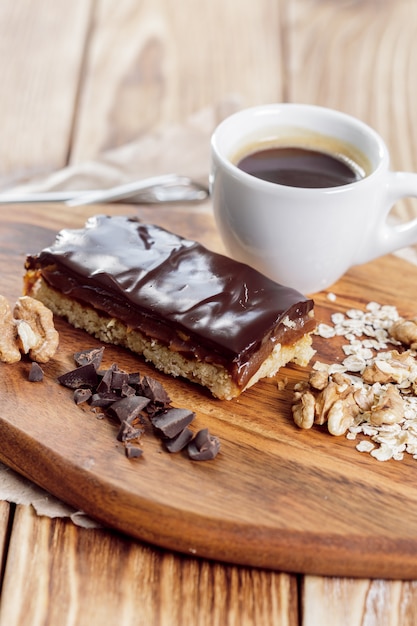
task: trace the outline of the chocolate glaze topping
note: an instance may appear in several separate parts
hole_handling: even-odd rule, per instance
[[[313,302],[293,289],[279,285],[248,266],[212,252],[196,242],[185,239],[157,226],[142,223],[134,217],[100,215],[89,219],[83,229],[75,230],[63,229],[58,235],[55,243],[38,254],[27,258],[26,265],[27,270],[39,270],[46,282],[59,291],[108,315],[117,318],[185,355],[224,365],[240,385],[250,377],[257,354],[265,358],[277,342],[289,343],[315,327],[312,316]]]

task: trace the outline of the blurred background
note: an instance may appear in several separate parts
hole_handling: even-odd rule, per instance
[[[417,169],[415,149],[417,126],[415,118],[417,50],[417,1],[411,0],[238,0],[73,0],[2,0],[0,7],[0,72],[1,82],[0,115],[2,134],[0,145],[0,182],[3,187],[48,174],[67,165],[95,159],[99,154],[139,139],[142,135],[184,120],[206,107],[214,108],[219,119],[235,108],[274,101],[299,101],[334,107],[357,116],[374,126],[384,137],[391,150],[395,169]]]

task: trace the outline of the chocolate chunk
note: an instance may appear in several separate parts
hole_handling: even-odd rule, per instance
[[[142,394],[148,398],[154,403],[159,405],[166,406],[170,404],[171,400],[164,388],[160,382],[148,376],[144,376],[141,382],[141,386]]]
[[[189,457],[194,460],[207,460],[215,458],[220,448],[219,439],[209,434],[208,429],[200,430],[194,438],[192,430],[188,426],[195,417],[195,413],[187,409],[171,407],[170,399],[161,383],[149,376],[141,378],[138,372],[131,374],[124,372],[114,363],[106,371],[95,370],[100,363],[103,350],[87,350],[76,353],[76,360],[82,365],[58,378],[60,383],[75,390],[73,395],[76,405],[87,401],[100,420],[105,416],[116,417],[121,424],[116,439],[124,444],[127,458],[138,458],[144,453],[140,447],[131,445],[131,442],[140,438],[145,429],[138,423],[143,421],[143,414],[147,415],[156,432],[163,439],[167,452],[176,453],[187,448]],[[33,363],[31,370],[41,369],[37,364]],[[92,352],[99,353],[93,356]],[[97,413],[101,408],[103,412]]]
[[[111,392],[112,388],[112,381],[114,368],[117,367],[114,363],[113,365],[102,373],[101,379],[96,389],[97,393],[107,393]]]
[[[104,392],[100,393],[96,393],[92,394],[90,403],[92,407],[97,407],[106,408],[110,406],[114,403],[120,400],[119,396],[112,392]]]
[[[136,395],[136,389],[130,385],[128,384],[123,384],[121,389],[120,392],[121,397],[126,397],[134,395]]]
[[[38,363],[36,362],[32,362],[31,365],[28,376],[28,380],[31,382],[39,382],[43,381],[44,373],[42,369]]]
[[[78,405],[89,400],[92,396],[92,390],[88,388],[77,388],[79,389],[75,389],[73,397],[74,398],[74,402]]]
[[[198,461],[210,460],[216,457],[220,448],[220,442],[218,438],[214,436],[211,436],[207,428],[206,428],[199,431],[194,438],[188,445],[188,452],[190,459]]]
[[[134,388],[132,388],[130,394],[128,390],[129,386],[129,374],[126,372],[118,368],[117,364],[113,363],[107,370],[99,372],[101,379],[97,389],[98,394],[99,393],[120,392],[125,389],[125,395],[132,395],[136,392]]]
[[[104,347],[99,348],[94,348],[88,349],[78,352],[74,354],[74,360],[78,366],[86,365],[92,363],[97,371],[100,367],[104,351]]]
[[[135,395],[120,399],[117,402],[113,403],[109,410],[109,414],[118,418],[121,423],[124,421],[131,422],[135,419],[140,416],[140,414],[146,407],[149,404],[150,400],[144,397]]]
[[[127,373],[121,370],[117,369],[116,369],[112,371],[111,388],[114,390],[122,390],[122,388],[128,385],[128,381],[129,377]]]
[[[170,439],[166,439],[164,442],[165,446],[170,453],[176,453],[184,449],[193,438],[193,433],[187,426],[176,436]]]
[[[132,424],[125,420],[121,424],[117,437],[117,440],[123,442],[129,441],[134,439],[138,439],[142,434],[144,432],[142,428],[135,428]]]
[[[160,435],[171,439],[175,437],[187,426],[191,423],[195,416],[195,413],[187,409],[175,408],[171,408],[151,418],[151,422]]]
[[[98,381],[98,376],[95,367],[93,363],[88,363],[88,364],[78,367],[58,377],[60,384],[72,389],[76,389],[82,387],[90,387],[92,388],[96,386]]]
[[[127,458],[138,458],[142,456],[143,452],[141,448],[127,444],[125,447],[125,453]]]
[[[133,373],[129,373],[128,376],[128,384],[133,387],[138,387],[138,386],[140,383],[141,377],[140,379],[140,374],[139,372],[135,372]]]

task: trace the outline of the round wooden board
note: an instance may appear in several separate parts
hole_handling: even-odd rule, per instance
[[[49,491],[108,526],[155,545],[193,555],[235,563],[288,571],[327,575],[397,578],[417,578],[417,462],[410,456],[401,461],[380,462],[355,450],[355,441],[330,436],[323,427],[302,432],[292,422],[291,411],[293,383],[307,377],[309,371],[294,367],[285,368],[275,379],[262,381],[232,402],[214,400],[202,389],[190,383],[164,376],[127,351],[111,346],[105,347],[104,366],[116,362],[121,368],[153,376],[163,382],[175,406],[189,407],[197,413],[192,429],[207,428],[221,439],[221,450],[215,461],[194,463],[184,454],[170,455],[149,428],[143,439],[144,454],[140,459],[128,460],[116,439],[117,425],[107,418],[98,420],[88,407],[83,409],[73,403],[71,392],[57,383],[56,377],[73,367],[73,352],[100,344],[92,338],[57,319],[61,342],[58,354],[46,367],[43,383],[31,383],[26,379],[30,363],[23,361],[15,365],[1,365],[0,460]],[[34,252],[53,241],[57,229],[66,226],[81,227],[87,216],[97,213],[138,213],[131,207],[89,207],[76,210],[50,206],[19,206],[1,216],[0,243],[0,292],[12,301],[20,295],[25,253]],[[324,292],[315,296],[317,319],[327,321],[332,312],[353,307],[363,308],[370,300],[396,305],[403,316],[416,314],[415,286],[417,279],[417,268],[397,258],[389,256],[352,270],[332,288],[338,299],[331,303]],[[200,210],[169,209],[140,209],[139,215],[221,251],[211,216]],[[339,345],[315,337],[319,360],[342,359]],[[279,391],[277,382],[288,379],[286,388]]]

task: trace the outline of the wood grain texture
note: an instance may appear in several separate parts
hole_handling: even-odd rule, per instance
[[[26,380],[28,363],[2,367],[3,392],[0,425],[1,440],[0,459],[64,500],[114,528],[161,547],[243,565],[252,565],[290,572],[400,578],[417,576],[415,518],[417,514],[416,465],[413,459],[382,464],[355,451],[354,443],[342,438],[334,438],[320,430],[300,431],[293,425],[290,408],[293,384],[307,375],[307,371],[288,367],[277,376],[290,380],[286,389],[279,393],[275,379],[260,382],[234,402],[213,401],[200,387],[161,375],[129,353],[114,347],[106,347],[105,363],[118,362],[123,369],[154,375],[162,381],[176,406],[188,406],[197,412],[195,428],[207,427],[222,440],[222,452],[213,463],[193,464],[185,456],[165,454],[149,430],[144,439],[145,457],[138,463],[128,461],[115,439],[117,426],[109,420],[96,420],[90,412],[74,405],[69,392],[57,384],[55,377],[73,367],[72,353],[98,342],[57,319],[61,342],[57,356],[45,366],[45,382],[35,387]],[[369,299],[399,306],[402,314],[410,317],[415,311],[414,287],[417,269],[395,257],[386,257],[368,265],[352,269],[334,288],[338,304],[329,303],[324,293],[316,295],[318,320],[327,320],[333,311],[364,306]],[[9,246],[0,257],[1,292],[12,298],[23,266],[22,242],[30,236],[30,251],[37,250],[54,238],[54,232],[43,227],[52,208],[39,206],[35,210],[17,206],[12,216],[3,216],[1,231]],[[152,210],[152,219],[182,234],[202,238],[214,248],[220,247],[211,216],[191,215],[184,221],[184,212]],[[316,338],[317,359],[338,359],[337,346]],[[69,210],[61,209],[60,220],[77,224],[83,213],[82,209],[75,220]],[[98,210],[99,206],[84,209],[84,217]]]
[[[0,505],[0,585],[2,584],[4,571],[4,566],[6,561],[8,548],[9,536],[12,527],[13,509],[13,505],[1,500]]]
[[[359,579],[318,578],[308,576],[304,578],[302,595],[303,617],[302,626],[332,626],[336,624],[342,626],[413,626],[417,619],[417,585],[416,581],[407,582]]]
[[[60,0],[39,0],[35,3],[28,0],[16,3],[12,0],[3,0],[0,9],[0,68],[1,90],[0,106],[1,132],[0,155],[0,184],[3,186],[50,173],[66,165],[71,142],[73,118],[78,92],[78,84],[84,52],[84,44],[89,24],[92,2],[88,0],[75,0],[70,3]]]
[[[417,4],[411,0],[343,0],[335,4],[329,0],[291,0],[286,6],[286,58],[290,60],[288,79],[288,99],[294,101],[300,100],[336,108],[357,116],[374,126],[395,148],[405,143],[411,147],[416,135],[409,136],[410,131],[415,133],[412,117],[417,88],[414,79],[414,63],[417,53],[415,30],[417,15]],[[411,154],[416,167],[415,154]],[[402,167],[398,161],[395,167]]]
[[[104,150],[117,147],[163,125],[184,121],[189,115],[206,106],[212,106],[236,95],[240,103],[248,105],[264,101],[275,101],[282,98],[282,61],[279,36],[281,0],[266,0],[262,3],[246,2],[240,4],[238,10],[234,0],[224,0],[215,4],[209,0],[199,1],[197,14],[195,0],[182,0],[180,5],[167,0],[119,0],[116,4],[110,0],[99,0],[92,32],[75,131],[71,162],[77,162],[92,158]]]
[[[289,575],[222,565],[176,555],[153,549],[103,530],[88,530],[77,528],[71,523],[60,519],[38,518],[30,507],[18,506],[9,552],[0,611],[0,626],[88,626],[102,624],[109,626],[247,626],[298,626],[296,578]]]

